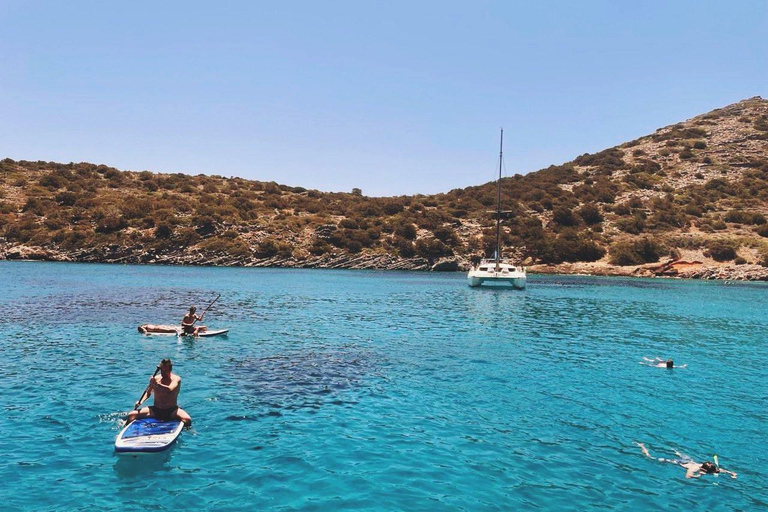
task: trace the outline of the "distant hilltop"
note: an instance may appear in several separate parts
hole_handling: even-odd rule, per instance
[[[0,258],[63,261],[300,267],[438,270],[465,270],[473,257],[492,253],[494,240],[495,182],[439,194],[376,198],[354,193],[329,193],[265,182],[215,176],[129,172],[95,164],[17,161],[6,159],[0,162]],[[567,163],[503,179],[503,245],[508,254],[536,272],[768,280],[768,101],[756,96],[668,127],[646,136],[594,154],[584,154]]]

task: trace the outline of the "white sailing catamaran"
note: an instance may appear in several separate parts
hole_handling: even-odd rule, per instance
[[[481,285],[493,285],[510,286],[516,289],[524,289],[526,285],[526,271],[524,267],[515,265],[501,256],[500,228],[501,218],[501,180],[503,161],[503,128],[501,132],[499,167],[499,176],[497,184],[496,241],[494,258],[488,259],[482,259],[479,265],[472,267],[467,275],[469,287],[477,287]]]

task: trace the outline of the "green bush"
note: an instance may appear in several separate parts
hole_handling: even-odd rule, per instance
[[[40,186],[47,188],[50,190],[56,190],[62,188],[65,182],[51,172],[42,176],[38,182]]]
[[[703,215],[703,211],[701,207],[694,203],[689,203],[684,207],[684,212],[689,215],[697,217],[701,217]]]
[[[415,240],[417,235],[417,229],[415,225],[411,223],[408,223],[397,226],[395,229],[395,234],[399,236],[408,240]]]
[[[127,221],[121,216],[115,215],[108,215],[101,219],[97,224],[95,231],[98,233],[104,233],[106,234],[116,232],[126,228],[128,225]]]
[[[383,212],[387,215],[396,215],[404,210],[403,202],[395,199],[391,199],[385,201],[382,206]]]
[[[556,207],[553,211],[553,221],[562,226],[575,226],[578,222],[573,213],[571,209],[566,207]]]
[[[759,258],[758,262],[761,266],[768,267],[768,249],[764,248],[763,248],[759,254]]]
[[[583,206],[578,212],[584,222],[588,225],[594,225],[603,222],[603,216],[599,209],[600,208],[593,204],[589,203]]]
[[[561,261],[574,262],[582,261],[589,262],[596,261],[602,258],[605,254],[605,250],[598,246],[595,242],[584,235],[574,231],[567,231],[558,236],[555,243],[556,259]]]
[[[312,255],[319,256],[331,252],[332,248],[325,240],[321,239],[315,239],[309,249],[309,251]]]
[[[629,184],[631,184],[641,189],[652,189],[658,180],[659,179],[647,173],[637,173],[635,174],[628,174],[624,177],[623,181]]]
[[[715,239],[707,242],[704,255],[720,262],[733,260],[736,256],[737,246],[732,240]]]
[[[352,239],[353,240],[348,240],[346,244],[346,249],[351,253],[355,254],[361,252],[363,248],[363,244],[360,241]]]
[[[437,227],[433,232],[435,237],[442,242],[451,246],[454,246],[459,243],[458,237],[454,229],[448,226]]]
[[[189,247],[194,245],[200,240],[200,236],[198,234],[194,229],[190,228],[180,228],[176,234],[176,236],[180,244],[184,247]]]
[[[216,237],[212,237],[202,241],[199,245],[200,249],[205,253],[212,256],[220,256],[225,255],[233,257],[243,257],[251,255],[250,247],[242,240]]]
[[[344,218],[346,219],[342,219],[339,223],[339,227],[349,229],[358,229],[359,227],[357,223],[354,219]]]
[[[624,241],[613,244],[610,249],[610,262],[615,265],[623,266],[636,265],[647,263],[657,262],[662,254],[665,252],[665,247],[654,241],[649,238],[644,238],[636,241]]]
[[[440,240],[433,238],[422,238],[416,241],[415,247],[416,253],[424,258],[433,259],[445,256],[449,256],[453,254],[453,251]]]
[[[620,150],[613,148],[594,154],[585,154],[578,157],[574,161],[575,165],[596,167],[599,169],[611,173],[616,170],[627,167],[623,159],[624,153]]]
[[[408,258],[415,256],[416,250],[414,244],[411,240],[398,236],[395,237],[394,245],[397,249],[398,252],[401,257]]]
[[[69,191],[65,191],[60,193],[56,194],[55,199],[57,203],[62,206],[73,206],[76,202],[78,198],[78,195]]]
[[[739,210],[730,210],[725,214],[724,219],[726,222],[742,224],[750,223],[752,219],[752,215],[746,213]]]
[[[637,215],[633,215],[632,217],[626,218],[620,218],[616,220],[616,227],[622,231],[631,234],[639,234],[643,232],[645,228],[645,220],[641,216]]]
[[[160,239],[170,239],[173,234],[173,227],[170,223],[166,222],[161,222],[155,227],[154,234],[155,238]]]

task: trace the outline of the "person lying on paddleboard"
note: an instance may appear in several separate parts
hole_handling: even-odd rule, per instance
[[[675,454],[680,458],[676,459],[657,458],[658,461],[672,463],[680,466],[686,469],[686,478],[698,478],[702,475],[707,474],[714,474],[723,473],[730,474],[732,478],[737,478],[737,474],[733,472],[720,467],[717,463],[717,456],[715,456],[715,462],[707,461],[700,463],[695,462],[691,458],[676,451]],[[644,444],[638,442],[637,444],[641,449],[644,455],[650,458],[653,458]]]
[[[131,411],[126,419],[126,424],[138,418],[151,417],[165,421],[177,419],[189,426],[192,420],[188,413],[178,406],[177,401],[181,386],[181,377],[172,372],[172,363],[170,359],[163,359],[159,365],[160,375],[155,375],[150,378],[145,400],[154,393],[154,405]],[[137,402],[134,407],[139,408],[141,403]]]
[[[172,334],[177,333],[179,328],[175,326],[165,325],[143,324],[138,327],[138,332],[145,334],[157,333],[166,334]]]
[[[641,361],[640,364],[644,364],[655,367],[672,369],[675,368],[686,368],[688,364],[680,366],[675,366],[673,360],[669,359],[665,360],[657,357],[654,359],[643,357],[644,361]]]
[[[181,323],[182,333],[189,335],[196,335],[201,332],[205,332],[207,329],[205,325],[195,326],[195,322],[204,320],[205,310],[201,316],[196,315],[196,306],[191,306],[188,313],[183,318]]]

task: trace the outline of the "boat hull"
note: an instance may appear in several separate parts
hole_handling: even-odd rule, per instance
[[[526,277],[514,277],[497,275],[468,275],[468,286],[473,287],[486,286],[490,287],[495,286],[510,287],[521,290],[526,288]]]
[[[472,267],[467,276],[469,287],[492,286],[510,287],[521,290],[525,288],[527,276],[525,269],[503,260],[497,263],[491,260],[484,260],[476,267]]]

